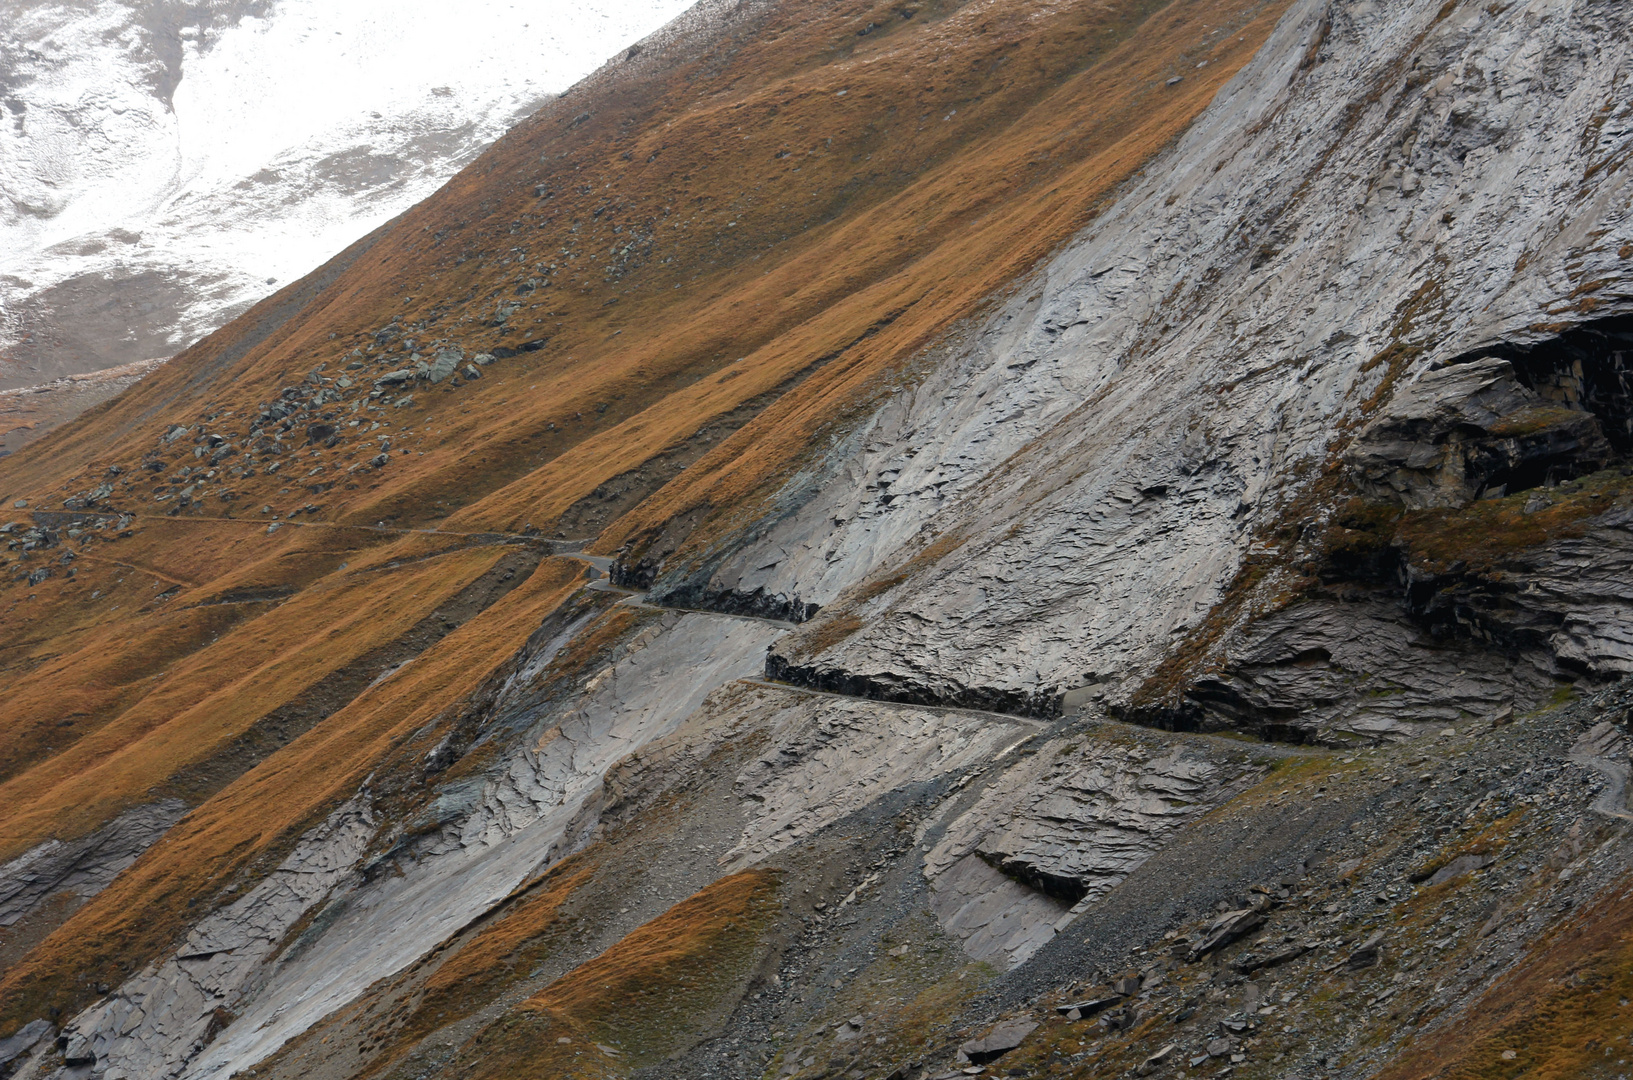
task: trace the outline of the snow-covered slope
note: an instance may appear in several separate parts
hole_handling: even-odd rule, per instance
[[[107,0],[86,4],[0,1],[0,389],[172,353],[422,198],[523,115],[682,11],[690,0],[549,0],[545,2],[402,0]]]

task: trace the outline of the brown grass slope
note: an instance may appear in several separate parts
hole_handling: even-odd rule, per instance
[[[50,511],[104,481],[114,488],[97,506],[134,514],[129,536],[6,556],[0,598],[0,665],[11,722],[0,736],[0,786],[9,802],[0,855],[93,829],[128,805],[181,789],[197,807],[175,832],[0,981],[0,1030],[87,998],[163,950],[231,875],[261,865],[351,791],[381,755],[479,685],[573,589],[576,566],[553,560],[381,687],[340,700],[293,741],[256,758],[226,752],[339,673],[388,647],[495,572],[497,550],[469,534],[551,524],[594,491],[710,425],[775,402],[667,486],[659,469],[639,506],[600,538],[607,549],[697,508],[727,524],[834,424],[873,402],[890,372],[1083,226],[1114,189],[1182,130],[1265,37],[1284,0],[1123,0],[882,3],[825,1],[752,5],[613,66],[518,127],[433,197],[183,354],[134,389],[0,463],[0,497]],[[443,346],[516,353],[480,370],[363,405],[374,377]],[[335,396],[301,414],[278,449],[256,419],[263,405],[303,382]],[[203,479],[197,440],[209,432],[238,449],[185,507],[177,495]],[[333,424],[336,442],[302,440],[310,423]],[[436,537],[371,528],[379,522],[460,534]],[[210,784],[174,787],[206,766],[219,770]],[[298,523],[268,534],[264,522],[299,511]],[[380,434],[391,437],[388,464],[375,466]]]

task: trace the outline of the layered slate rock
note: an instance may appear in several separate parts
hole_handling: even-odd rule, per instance
[[[1499,495],[1575,478],[1602,469],[1614,456],[1595,415],[1583,409],[1552,403],[1520,383],[1511,364],[1498,358],[1482,358],[1429,371],[1397,390],[1383,410],[1358,435],[1346,455],[1357,487],[1370,496],[1392,500],[1409,509],[1461,506],[1483,495]]]

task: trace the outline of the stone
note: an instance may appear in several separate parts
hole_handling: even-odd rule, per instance
[[[1298,958],[1311,949],[1307,943],[1292,943],[1262,956],[1250,954],[1240,957],[1233,966],[1241,973],[1246,974],[1255,971],[1276,967]]]
[[[1178,1044],[1169,1044],[1145,1058],[1136,1070],[1137,1075],[1142,1076],[1151,1075],[1164,1065],[1173,1057]]]
[[[981,1039],[966,1042],[959,1049],[973,1063],[980,1065],[993,1061],[1021,1045],[1025,1038],[1040,1025],[1037,1021],[1025,1020],[1016,1020],[1001,1024]]]
[[[96,1064],[97,1059],[89,1039],[83,1034],[76,1031],[67,1033],[58,1039],[58,1045],[66,1065],[73,1067]]]
[[[1200,940],[1191,947],[1189,957],[1193,961],[1234,941],[1262,925],[1265,917],[1264,912],[1257,908],[1244,908],[1225,912],[1209,923]]]
[[[1136,1025],[1141,1016],[1141,1012],[1131,1003],[1116,1009],[1103,1013],[1099,1020],[1100,1025],[1108,1031],[1126,1030]]]
[[[1140,992],[1143,980],[1139,974],[1116,979],[1111,985],[1113,993],[1126,997],[1130,997]]]
[[[1515,491],[1596,471],[1610,461],[1611,449],[1592,413],[1550,402],[1518,381],[1513,366],[1506,360],[1488,357],[1430,370],[1398,389],[1385,409],[1361,431],[1346,456],[1354,482],[1366,493],[1415,509],[1464,506],[1489,489]]]
[[[1359,970],[1378,964],[1382,958],[1385,933],[1381,930],[1375,932],[1362,942],[1345,960],[1345,966],[1352,970]]]
[[[1426,886],[1433,887],[1465,874],[1472,873],[1493,864],[1496,860],[1490,856],[1474,854],[1465,854],[1455,858],[1432,874],[1425,882]]]
[[[408,383],[413,377],[413,373],[406,369],[398,369],[386,373],[376,378],[374,384],[377,388],[398,386]]]
[[[1116,995],[1103,995],[1067,1005],[1058,1006],[1056,1011],[1073,1019],[1091,1016],[1114,1005],[1120,1004],[1123,999]],[[1069,1014],[1078,1013],[1075,1017]]]
[[[0,1040],[0,1066],[4,1066],[26,1053],[53,1033],[54,1029],[50,1022],[42,1019],[37,1019],[26,1024],[10,1037]]]
[[[1208,1041],[1205,1047],[1208,1056],[1215,1058],[1226,1055],[1231,1051],[1233,1044],[1232,1040],[1227,1037],[1220,1037]]]
[[[440,349],[426,373],[432,383],[439,383],[452,374],[464,359],[464,354],[460,349],[452,347]]]

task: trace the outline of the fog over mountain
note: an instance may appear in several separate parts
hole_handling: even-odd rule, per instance
[[[467,0],[456,5],[426,0],[107,0],[67,3],[8,0],[0,4],[0,390],[174,353],[422,198],[522,117],[683,10],[688,0],[588,0],[582,3]]]

